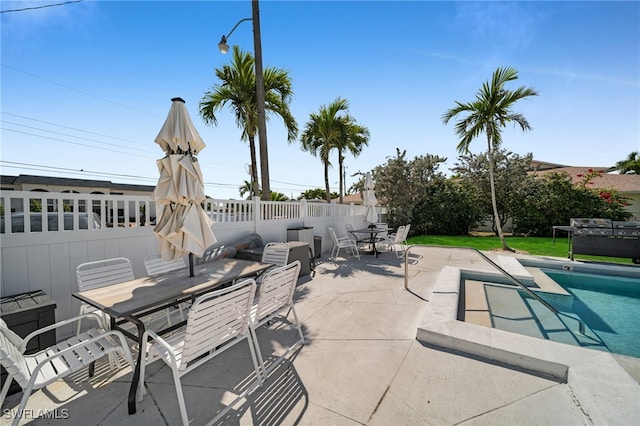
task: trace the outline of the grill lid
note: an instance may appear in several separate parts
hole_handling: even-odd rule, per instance
[[[612,222],[610,219],[594,218],[571,218],[570,225],[577,228],[612,228]]]
[[[614,221],[613,224],[613,228],[638,229],[640,229],[640,222],[638,221]]]

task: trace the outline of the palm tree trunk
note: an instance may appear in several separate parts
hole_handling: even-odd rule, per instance
[[[249,136],[249,141],[251,161],[251,180],[252,196],[259,196],[260,192],[258,184],[257,163],[256,151],[255,140],[255,136]]]
[[[341,152],[338,153],[339,163],[339,200],[340,204],[343,204],[344,184],[343,177],[343,169],[344,157],[343,157]]]
[[[258,130],[260,154],[260,165],[262,187],[261,198],[264,201],[270,201],[270,185],[267,140],[265,106],[264,79],[262,63],[262,53],[259,6],[258,0],[252,0],[252,15],[255,61],[256,83],[256,94],[258,121]]]
[[[495,188],[494,177],[494,166],[493,151],[491,142],[491,138],[490,134],[487,135],[488,141],[488,151],[489,173],[491,195],[494,221],[503,250],[508,251],[515,251],[508,246],[505,238],[503,232],[497,206],[497,200]]]
[[[329,167],[328,160],[327,158],[324,162],[324,177],[325,181],[326,195],[327,203],[331,204],[331,198],[329,182],[329,176],[328,169]]]

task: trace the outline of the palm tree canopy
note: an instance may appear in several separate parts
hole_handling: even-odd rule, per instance
[[[232,61],[215,70],[217,77],[221,82],[205,93],[199,104],[200,114],[205,123],[216,125],[217,121],[216,113],[226,106],[230,106],[234,113],[236,124],[242,131],[241,139],[246,140],[257,135],[258,123],[255,70],[255,61],[251,54],[243,51],[237,46],[233,46]],[[287,71],[279,68],[270,67],[263,70],[265,91],[265,111],[267,115],[277,115],[282,118],[288,133],[288,138],[290,142],[296,139],[298,132],[297,124],[289,109],[289,105],[293,96],[291,80]]]
[[[329,151],[335,147],[343,134],[346,114],[349,107],[348,101],[344,99],[338,98],[327,106],[322,106],[317,113],[311,113],[309,119],[301,136],[301,143],[302,149],[309,152],[315,156],[319,156],[329,166]]]
[[[469,147],[473,139],[483,133],[486,134],[490,145],[488,149],[497,148],[502,143],[501,130],[509,121],[519,125],[522,130],[530,130],[531,128],[526,118],[521,114],[512,112],[511,109],[515,102],[521,99],[538,95],[536,90],[522,86],[513,91],[503,88],[506,83],[517,79],[517,71],[510,67],[496,69],[490,82],[484,82],[474,101],[467,103],[455,102],[456,106],[443,114],[442,119],[446,125],[452,118],[464,113],[469,114],[455,124],[455,132],[460,138],[457,148],[460,153],[469,153]]]

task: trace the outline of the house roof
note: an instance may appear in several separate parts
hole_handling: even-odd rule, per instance
[[[0,175],[0,182],[5,185],[18,185],[22,184],[73,187],[103,188],[112,190],[133,191],[141,191],[152,192],[156,186],[150,185],[142,185],[122,184],[114,183],[110,181],[81,179],[43,176],[29,175],[20,174],[19,176]]]
[[[361,194],[359,192],[354,194],[343,195],[343,204],[350,204],[352,203],[357,205],[361,205],[363,202]],[[339,197],[333,200],[338,201],[339,201]]]
[[[607,169],[600,167],[565,166],[551,169],[539,170],[535,173],[540,177],[553,172],[562,172],[567,174],[571,177],[573,184],[578,184],[584,181],[584,176],[594,171],[603,171],[601,176],[593,178],[590,183],[586,185],[589,188],[613,189],[621,193],[640,193],[640,175],[634,174],[626,174],[606,173]]]

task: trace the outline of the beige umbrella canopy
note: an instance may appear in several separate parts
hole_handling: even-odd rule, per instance
[[[374,223],[378,221],[378,214],[375,206],[378,204],[377,200],[374,193],[374,185],[372,177],[370,172],[367,172],[365,179],[365,183],[363,193],[363,205],[367,206],[365,217],[366,221],[370,223]]]
[[[163,206],[160,218],[154,229],[159,242],[160,254],[164,260],[175,260],[189,253],[191,273],[193,276],[193,256],[202,257],[205,249],[217,241],[211,229],[212,222],[200,204],[205,200],[204,183],[201,170],[195,154],[206,146],[194,126],[185,107],[183,98],[173,98],[169,114],[155,141],[167,153],[164,158],[156,160],[160,176],[154,192],[154,198],[157,204]]]

